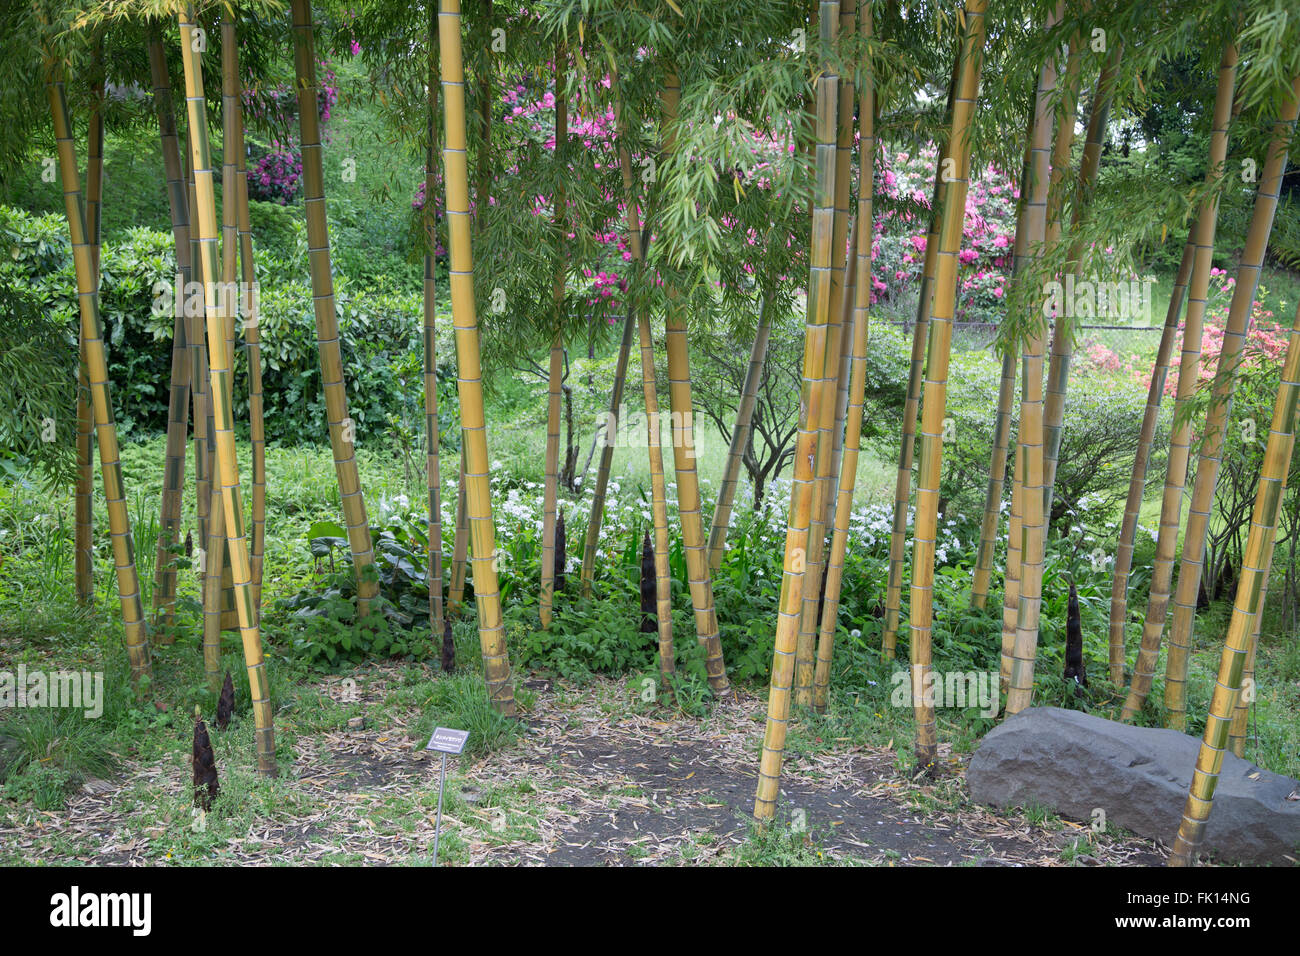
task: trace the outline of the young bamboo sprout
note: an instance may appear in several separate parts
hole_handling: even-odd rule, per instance
[[[211,810],[212,804],[219,792],[219,784],[214,755],[207,728],[201,716],[200,710],[196,705],[192,753],[192,769],[194,806],[206,812]]]
[[[234,689],[230,672],[226,671],[223,684],[218,701],[216,716],[214,722],[218,729],[224,730],[228,727],[234,708]]]

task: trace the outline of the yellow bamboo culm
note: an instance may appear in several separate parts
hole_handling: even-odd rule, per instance
[[[935,291],[928,336],[928,357],[924,383],[915,517],[913,527],[913,573],[910,589],[909,646],[912,700],[916,729],[915,752],[917,769],[927,773],[937,757],[937,738],[933,696],[929,685],[933,615],[933,584],[943,432],[952,328],[954,318],[958,264],[969,181],[972,129],[982,67],[985,38],[985,3],[981,0],[969,0],[965,5],[960,68],[953,98],[948,154],[952,173],[945,196],[936,261]]]
[[[873,191],[876,140],[874,124],[875,106],[874,69],[868,53],[863,53],[857,67],[860,88],[858,107],[859,137],[858,201],[853,230],[853,260],[846,284],[842,325],[851,331],[851,343],[845,351],[850,356],[850,371],[845,408],[842,452],[837,473],[837,499],[834,509],[832,541],[827,563],[825,599],[819,626],[812,704],[817,713],[827,712],[830,676],[847,544],[860,449],[865,389],[872,258]],[[874,30],[869,0],[858,0],[859,31],[864,41],[872,38]]]
[[[791,494],[765,734],[761,753],[754,812],[761,825],[775,816],[791,702],[795,660],[806,575],[808,536],[814,493],[817,428],[823,403],[834,401],[834,379],[827,376],[830,309],[831,242],[834,212],[835,128],[837,117],[838,78],[829,67],[838,22],[839,2],[821,0],[818,19],[822,68],[815,80],[815,186],[813,194],[808,295],[799,422],[793,465]]]
[[[504,636],[495,552],[495,534],[489,486],[489,462],[484,411],[479,335],[474,292],[466,133],[465,97],[459,0],[441,0],[439,10],[439,43],[445,127],[443,151],[450,261],[449,278],[456,346],[466,494],[466,514],[472,541],[473,580],[486,682],[492,707],[506,716],[514,716],[516,709],[510,665]]]
[[[1007,691],[1006,714],[1015,714],[1031,705],[1041,605],[1041,583],[1045,550],[1044,476],[1043,457],[1045,328],[1042,314],[1030,313],[1026,318],[1021,400],[1016,456],[1020,490],[1020,553],[1015,618]],[[1027,242],[1026,270],[1031,271],[1048,238],[1048,200],[1050,192],[1050,155],[1053,131],[1052,114],[1058,74],[1051,58],[1041,68],[1035,103],[1035,116],[1029,167],[1029,198],[1024,207]],[[1054,19],[1059,20],[1063,8],[1059,5]]]
[[[1068,309],[1055,317],[1049,350],[1047,382],[1043,405],[1043,522],[1045,535],[1050,524],[1053,490],[1074,336],[1073,317]],[[1075,134],[1076,116],[1081,75],[1080,39],[1076,31],[1069,43],[1066,69],[1061,85],[1061,98],[1057,110],[1056,133],[1051,157],[1045,237],[1045,244],[1050,247],[1060,240],[1067,182]],[[1074,215],[1082,215],[1083,203],[1075,202]]]
[[[695,620],[697,639],[704,652],[706,673],[712,693],[718,698],[729,698],[731,690],[725,667],[708,565],[701,510],[701,498],[695,460],[697,447],[694,437],[693,410],[688,349],[688,329],[678,290],[670,282],[666,288],[665,343],[673,435],[672,440],[683,548]],[[662,119],[662,150],[667,156],[673,153],[680,86],[678,78],[671,70],[666,77],[661,95]]]
[[[177,297],[173,334],[165,467],[158,536],[155,558],[154,613],[163,612],[163,624],[173,624],[177,581],[175,558],[170,549],[179,540],[186,466],[186,447],[189,418],[191,359],[182,297]],[[192,279],[187,194],[182,168],[173,102],[161,34],[155,24],[149,34],[148,47],[154,103],[157,114],[178,272],[182,291]],[[158,643],[170,643],[175,639],[165,630],[158,636]]]
[[[1016,454],[1013,466],[1004,579],[1000,660],[1000,688],[1004,693],[1009,689],[1019,600],[1019,583],[1022,565],[1022,525],[1024,486],[1024,455]],[[1028,263],[1031,246],[1031,229],[1029,221],[1029,202],[1031,195],[1032,159],[1037,116],[1037,100],[1030,111],[1025,137],[1025,149],[1021,173],[1015,235],[1013,245],[1013,278]],[[1004,367],[1008,358],[1018,364],[1023,361],[1020,342],[1012,340],[1004,342]],[[999,406],[999,417],[1005,413],[1008,421],[1007,443],[1010,443],[1010,419],[1014,395],[1008,393],[1006,404]],[[996,518],[990,525],[996,530]],[[986,494],[986,507],[990,504]]]
[[[303,196],[308,235],[308,250],[324,393],[330,438],[351,554],[357,579],[357,616],[363,619],[369,612],[370,601],[378,595],[378,581],[373,575],[374,553],[355,453],[355,422],[349,417],[331,269],[329,239],[324,195],[318,95],[310,0],[292,0],[294,51],[304,188]]]
[[[899,460],[897,469],[890,543],[889,575],[887,582],[884,630],[882,636],[882,655],[887,659],[894,659],[901,617],[901,601],[905,563],[906,533],[916,441],[916,429],[919,413],[931,308],[932,304],[941,210],[946,192],[946,184],[939,172],[932,196],[932,212],[923,264],[916,320],[913,332],[907,391],[905,400]],[[942,171],[945,156],[940,154],[938,166]]]
[[[232,295],[211,295],[204,300],[218,481],[223,508],[220,513],[230,556],[231,575],[254,717],[258,773],[274,777],[276,771],[273,719],[257,614],[254,604],[232,413],[232,375],[229,345]],[[194,173],[195,199],[191,217],[200,246],[201,273],[205,284],[212,286],[220,276],[214,181],[207,131],[200,46],[193,21],[193,7],[188,4],[178,17],[190,131],[191,167]],[[216,565],[208,568],[210,578],[221,579]]]
[[[1243,673],[1248,655],[1250,639],[1263,609],[1262,601],[1283,493],[1296,439],[1297,402],[1300,398],[1300,309],[1298,305],[1289,340],[1266,447],[1233,610],[1210,703],[1210,708],[1180,827],[1167,863],[1171,866],[1192,866],[1203,840],[1234,712],[1241,694]]]
[[[1202,439],[1184,538],[1169,635],[1165,682],[1166,727],[1183,731],[1187,710],[1186,689],[1191,640],[1194,627],[1198,587],[1202,577],[1210,516],[1221,463],[1233,391],[1265,252],[1276,211],[1282,175],[1287,163],[1289,142],[1300,110],[1300,76],[1292,84],[1291,94],[1280,113],[1259,182],[1251,222],[1239,263]]]
[[[1144,496],[1146,476],[1166,380],[1171,362],[1172,351],[1193,262],[1195,246],[1193,239],[1196,230],[1195,221],[1185,243],[1179,268],[1175,278],[1154,366],[1117,544],[1113,572],[1109,618],[1109,674],[1111,682],[1118,687],[1123,686],[1127,653],[1126,640],[1128,579],[1132,564],[1138,518]]]
[[[1178,384],[1158,536],[1141,643],[1130,686],[1121,713],[1121,720],[1130,720],[1140,711],[1151,689],[1170,599],[1175,552],[1181,521],[1181,512],[1190,455],[1193,419],[1187,411],[1199,379],[1203,327],[1218,212],[1217,191],[1203,200],[1198,211],[1194,253],[1180,360]],[[1223,175],[1239,51],[1231,39],[1225,43],[1219,70],[1206,184],[1212,187]]]
[[[80,337],[85,351],[87,379],[93,409],[119,598],[124,628],[124,641],[133,682],[152,677],[149,636],[144,614],[128,509],[126,503],[99,308],[93,256],[86,229],[75,151],[64,86],[53,60],[46,61],[46,88],[55,138],[76,277],[80,324]]]
[[[554,333],[550,351],[548,375],[547,430],[544,470],[543,525],[539,611],[542,627],[547,629],[551,624],[554,593],[558,487],[559,483],[560,425],[563,374],[565,354],[563,334],[566,262],[564,248],[566,195],[562,178],[555,191],[554,202],[558,254],[553,285],[554,319]],[[568,101],[565,89],[565,46],[561,39],[556,45],[555,62],[555,161],[563,164],[568,140]],[[565,556],[560,554],[559,559],[563,566]]]
[[[240,296],[241,306],[245,307],[243,325],[247,355],[249,386],[250,441],[252,453],[252,541],[250,553],[254,606],[260,616],[265,544],[267,472],[259,322],[259,301],[252,237],[242,109],[242,94],[236,60],[234,118],[235,179],[240,270],[243,291]]]
[[[190,372],[196,502],[196,571],[201,593],[206,579],[206,569],[203,555],[207,548],[208,524],[212,502],[211,483],[214,455],[212,434],[213,430],[212,410],[209,392],[210,382],[208,353],[204,323],[206,290],[202,282],[197,227],[193,211],[196,207],[195,184],[189,143],[190,131],[187,129],[185,155],[187,207],[191,211],[189,228],[191,275],[198,285],[193,300],[185,289],[182,309],[186,318],[186,339],[190,349],[191,368]]]
[[[1228,747],[1236,756],[1245,757],[1246,744],[1249,734],[1249,722],[1250,710],[1256,696],[1254,675],[1256,655],[1266,604],[1275,543],[1275,539],[1267,547],[1260,565],[1266,569],[1261,581],[1258,608],[1251,630],[1242,675],[1242,692],[1238,697],[1229,730]],[[1287,484],[1284,476],[1281,495],[1285,499]]]
[[[830,507],[836,497],[835,438],[844,353],[847,349],[846,269],[851,191],[851,163],[854,102],[852,73],[838,76],[834,182],[835,186],[834,215],[832,226],[831,303],[827,373],[833,380],[834,398],[822,406],[819,420],[815,472],[817,476],[810,522],[806,578],[811,583],[803,592],[799,637],[796,651],[794,704],[803,707],[812,706],[822,589],[826,571],[826,533]],[[841,48],[856,35],[856,7],[849,2],[840,3],[837,42]]]

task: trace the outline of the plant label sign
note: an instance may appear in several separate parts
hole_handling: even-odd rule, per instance
[[[438,727],[434,731],[425,750],[454,755],[460,755],[463,751],[469,735],[468,731]]]

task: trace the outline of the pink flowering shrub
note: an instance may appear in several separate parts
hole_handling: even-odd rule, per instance
[[[1198,371],[1198,381],[1203,386],[1214,378],[1223,348],[1229,308],[1236,280],[1224,270],[1216,268],[1211,271],[1211,281],[1204,322],[1201,359]],[[1284,360],[1288,341],[1287,331],[1276,324],[1272,310],[1264,309],[1258,297],[1253,302],[1239,369],[1257,369],[1268,366],[1280,366]],[[1181,354],[1184,325],[1181,321],[1175,336],[1172,354],[1174,359],[1164,384],[1165,395],[1177,395],[1179,374],[1177,357]],[[1134,372],[1135,378],[1143,385],[1149,387],[1153,370],[1147,366]],[[1267,293],[1261,285],[1256,291],[1261,297]]]
[[[282,146],[279,141],[274,141],[271,150],[264,154],[248,172],[249,198],[286,205],[294,198],[300,187],[303,166],[299,149]]]
[[[881,150],[877,159],[877,190],[885,202],[878,202],[875,225],[872,302],[903,304],[912,300],[920,285],[927,242],[931,197],[938,156],[936,146],[929,144],[914,152]],[[991,166],[973,171],[968,195],[959,264],[956,319],[997,322],[1001,314],[1006,284],[1011,272],[1017,191],[1006,174]],[[902,208],[887,208],[901,202]]]
[[[282,84],[266,88],[255,84],[244,89],[243,96],[243,110],[246,122],[251,129],[267,130],[272,134],[271,147],[263,152],[248,169],[249,198],[286,205],[295,198],[301,186],[302,165],[301,151],[296,142],[297,95],[290,85]],[[334,70],[326,62],[318,63],[318,102],[321,124],[328,123],[339,93]],[[261,148],[254,142],[255,153]]]

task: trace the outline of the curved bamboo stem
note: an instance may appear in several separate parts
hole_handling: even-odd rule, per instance
[[[1198,215],[1194,257],[1179,368],[1179,378],[1158,538],[1142,639],[1129,691],[1121,712],[1121,720],[1131,719],[1141,708],[1150,692],[1169,604],[1175,553],[1181,520],[1181,509],[1189,461],[1193,422],[1186,410],[1198,385],[1203,328],[1218,209],[1217,192],[1202,202]],[[1223,174],[1238,55],[1235,43],[1230,39],[1224,46],[1215,101],[1212,136],[1206,183],[1213,186]]]
[[[445,615],[443,589],[442,495],[440,471],[440,431],[437,384],[435,251],[437,247],[436,220],[434,211],[437,114],[439,82],[438,54],[436,49],[437,27],[437,10],[435,0],[426,0],[428,15],[428,31],[427,134],[424,220],[426,249],[424,254],[423,305],[424,350],[423,361],[423,380],[425,411],[427,518],[427,548],[426,559],[431,639],[436,647],[443,639]]]
[[[124,625],[124,639],[133,683],[152,675],[149,636],[143,610],[130,521],[125,494],[98,303],[98,293],[93,254],[87,231],[71,127],[63,81],[56,73],[53,61],[46,61],[46,88],[53,126],[76,277],[81,333],[86,358],[87,381],[91,394],[121,611]]]
[[[234,138],[232,148],[235,154],[235,196],[237,203],[237,230],[239,245],[240,276],[243,290],[239,299],[244,310],[244,328],[249,380],[250,441],[252,456],[252,538],[250,556],[254,607],[260,619],[265,544],[266,512],[266,449],[260,344],[259,309],[260,305],[252,240],[242,103],[242,91],[236,55],[234,81]]]
[[[444,162],[450,261],[449,278],[456,343],[467,506],[466,513],[473,543],[474,585],[481,647],[490,702],[496,711],[514,717],[516,708],[509,659],[504,637],[496,562],[495,533],[491,501],[478,326],[474,293],[466,133],[465,96],[459,0],[441,0],[439,12],[439,44],[444,112]]]
[[[668,302],[665,318],[666,349],[670,405],[673,422],[673,451],[684,553],[695,618],[697,639],[704,650],[706,670],[710,687],[716,698],[727,698],[732,693],[725,668],[708,565],[701,512],[701,498],[695,460],[696,453],[686,321],[679,298],[679,290],[669,284],[666,290]],[[663,119],[662,148],[665,154],[671,154],[675,144],[675,126],[680,87],[676,74],[671,72],[666,77],[661,97]]]
[[[851,160],[853,128],[853,76],[840,75],[837,96],[837,125],[835,149],[835,205],[832,225],[831,302],[827,371],[832,377],[834,392],[831,400],[822,406],[818,430],[815,486],[809,533],[807,574],[814,587],[804,589],[795,668],[794,700],[795,706],[812,706],[815,675],[815,659],[823,582],[825,578],[827,511],[835,495],[834,446],[846,327],[845,282],[849,220]],[[852,41],[856,31],[856,8],[845,1],[839,8],[838,42]]]
[[[967,0],[959,76],[954,92],[948,154],[955,161],[944,202],[936,266],[935,290],[928,336],[928,358],[923,389],[925,400],[920,428],[917,504],[913,528],[914,568],[910,592],[909,649],[916,734],[915,751],[917,768],[927,772],[937,757],[937,738],[933,696],[929,687],[933,609],[933,583],[942,444],[952,325],[954,319],[959,250],[963,233],[966,197],[969,183],[972,127],[982,67],[985,38],[985,3],[981,0]]]
[[[834,380],[828,377],[831,250],[834,208],[835,131],[838,83],[830,58],[838,27],[839,4],[833,0],[821,0],[818,18],[822,68],[815,77],[815,185],[812,201],[812,234],[800,414],[793,465],[792,484],[764,742],[761,753],[754,812],[760,824],[774,817],[787,732],[804,586],[809,579],[806,573],[808,534],[814,493],[817,428],[823,403],[834,401]]]
[[[1045,448],[1044,452],[1045,514],[1049,526],[1051,515],[1071,363],[1075,341],[1070,323],[1059,316],[1052,340],[1045,411]],[[1116,44],[1100,74],[1090,111],[1071,220],[1072,227],[1077,227],[1086,213],[1097,175],[1114,87],[1118,74],[1122,45]],[[1072,109],[1067,129],[1063,126],[1058,134],[1057,153],[1053,160],[1054,181],[1060,155],[1067,164],[1070,145],[1073,139],[1074,120]],[[1081,240],[1076,240],[1070,251],[1067,270],[1072,266],[1076,276],[1080,274]],[[1072,52],[1071,67],[1077,69],[1077,58]]]
[[[711,525],[708,543],[709,569],[714,573],[720,568],[726,549],[726,542],[742,460],[750,439],[753,415],[770,339],[770,296],[763,296],[760,306],[758,323],[730,443],[726,462]]]
[[[207,296],[205,307],[210,368],[210,380],[219,480],[223,506],[221,516],[229,549],[233,585],[254,716],[258,771],[262,775],[276,775],[273,720],[258,620],[252,597],[251,573],[245,530],[231,403],[232,376],[228,338],[234,317],[229,314],[230,296]],[[217,281],[219,272],[214,188],[204,106],[204,90],[200,56],[193,42],[193,10],[190,4],[178,16],[190,131],[190,146],[195,185],[194,220],[200,247],[203,280],[209,286]],[[209,578],[220,582],[220,569],[215,566],[209,568]]]
[[[1179,829],[1168,862],[1170,866],[1192,866],[1204,836],[1231,723],[1239,697],[1250,637],[1263,610],[1263,584],[1269,569],[1264,557],[1271,556],[1283,490],[1295,444],[1297,403],[1300,398],[1300,306],[1294,320],[1277,395],[1236,596],[1201,745]]]
[[[458,489],[453,541],[451,582],[448,599],[449,611],[456,612],[463,603],[468,567],[469,529],[467,515],[464,436],[462,431],[461,448],[458,469]]]
[[[875,104],[874,69],[866,53],[858,64],[861,92],[858,105],[859,133],[858,204],[854,223],[853,268],[849,271],[844,298],[845,328],[851,313],[852,343],[846,354],[851,353],[851,379],[848,385],[844,419],[844,436],[839,468],[832,540],[827,565],[825,597],[821,615],[813,691],[813,709],[821,714],[827,710],[831,668],[849,526],[856,483],[864,400],[871,278],[874,170],[876,141],[874,123]],[[870,0],[859,0],[860,30],[865,39],[874,35]]]
[[[656,619],[659,643],[661,686],[671,693],[675,662],[672,620],[671,577],[668,554],[670,548],[665,477],[661,445],[662,436],[651,331],[648,313],[643,309],[637,309],[643,396],[646,413],[648,462],[651,476],[652,518],[654,529],[654,559],[656,583]],[[635,196],[631,157],[627,144],[625,120],[621,98],[615,104],[619,157],[623,186],[628,243],[634,269],[641,270],[644,256],[640,216]],[[613,75],[610,87],[617,92],[618,77]],[[629,300],[629,322],[632,318],[633,305]]]
[[[163,611],[164,624],[173,624],[177,581],[175,558],[170,549],[179,540],[186,466],[186,445],[189,420],[191,357],[188,347],[183,299],[181,294],[176,304],[173,336],[165,467],[155,563],[154,612]],[[187,193],[181,162],[173,102],[161,33],[154,25],[149,36],[148,47],[154,102],[158,120],[178,273],[183,291],[192,279]],[[164,631],[157,643],[172,643],[175,637]]]
[[[981,610],[986,607],[1005,483],[1011,426],[1011,414],[1016,377],[1017,357],[1014,351],[1006,350],[1002,359],[990,474],[980,532],[980,543],[972,583],[972,606]]]
[[[1173,344],[1191,271],[1195,248],[1193,239],[1197,228],[1194,222],[1185,244],[1179,268],[1175,278],[1154,366],[1118,540],[1113,571],[1109,626],[1109,670],[1111,682],[1118,687],[1123,685],[1126,660],[1126,630],[1128,580],[1132,565],[1138,517],[1144,496],[1147,471],[1166,380],[1171,362]]]
[[[1198,588],[1201,581],[1211,509],[1215,495],[1235,383],[1267,243],[1273,224],[1283,172],[1287,163],[1289,142],[1300,110],[1300,76],[1293,83],[1291,97],[1279,114],[1259,183],[1251,221],[1238,268],[1200,448],[1192,498],[1189,507],[1169,635],[1165,682],[1166,727],[1183,730],[1186,716],[1186,686]]]
[[[555,332],[551,346],[548,375],[547,430],[543,507],[543,526],[540,601],[540,619],[544,630],[551,624],[555,573],[556,519],[559,480],[560,424],[564,354],[563,334],[566,262],[564,249],[566,193],[561,180],[553,198],[558,251],[553,286]],[[568,137],[568,99],[565,87],[566,53],[563,40],[557,40],[555,55],[555,144],[554,157],[557,164],[564,162]]]
[[[375,560],[355,453],[355,425],[349,417],[330,262],[330,251],[323,185],[322,147],[320,139],[318,93],[310,0],[292,0],[294,51],[304,188],[304,203],[308,232],[308,249],[328,427],[357,584],[357,618],[368,615],[370,602],[378,593],[378,584],[367,572]]]
[[[1043,371],[1046,331],[1041,315],[1031,315],[1024,336],[1024,362],[1016,458],[1021,485],[1019,580],[1006,709],[1008,716],[1028,707],[1031,703],[1041,604],[1041,582],[1045,549],[1045,516],[1043,510],[1043,420],[1044,406]],[[1028,245],[1026,267],[1040,257],[1047,235],[1050,180],[1050,155],[1053,130],[1051,101],[1058,81],[1055,65],[1050,59],[1041,69],[1036,98],[1035,118],[1029,168],[1029,200],[1025,205]],[[1058,19],[1063,5],[1059,5],[1053,22]]]

